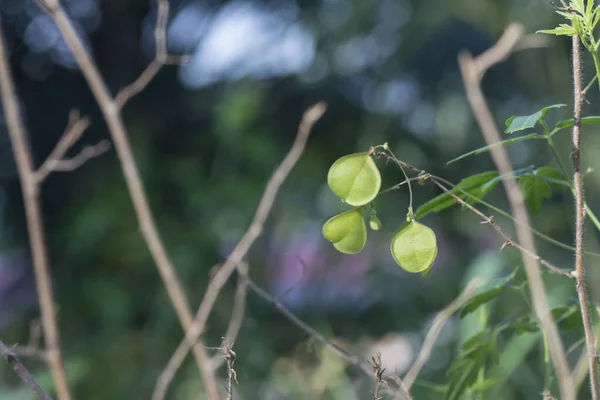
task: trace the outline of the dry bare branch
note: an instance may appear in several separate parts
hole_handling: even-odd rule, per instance
[[[381,359],[381,353],[377,353],[371,360],[369,363],[373,370],[373,376],[375,377],[376,385],[373,396],[372,400],[381,400],[380,393],[381,388],[383,381],[383,374],[386,368],[382,368]]]
[[[168,387],[189,351],[189,343],[195,343],[200,339],[205,327],[206,322],[223,287],[231,275],[240,264],[254,242],[260,235],[280,187],[283,183],[303,153],[307,141],[313,125],[320,119],[326,109],[325,103],[321,102],[309,108],[303,115],[294,143],[282,162],[277,168],[269,180],[264,191],[251,224],[228,258],[212,278],[192,324],[186,333],[186,336],[174,353],[159,377],[153,396],[153,400],[163,399]],[[209,362],[202,367],[207,373],[215,374]]]
[[[37,0],[54,21],[61,32],[88,84],[96,100],[106,122],[121,165],[129,192],[140,227],[142,234],[158,270],[170,300],[175,310],[184,332],[188,331],[193,319],[193,315],[183,288],[158,232],[133,154],[125,126],[120,111],[120,106],[111,95],[97,67],[84,46],[81,38],[58,0]],[[202,366],[208,365],[209,359],[202,342],[193,342],[193,353],[202,376],[209,400],[218,400],[219,396],[217,383],[212,372]],[[168,0],[157,0],[159,5],[159,16],[156,29],[161,31],[160,36],[165,35],[166,24],[168,9]],[[141,90],[135,89],[134,94]]]
[[[238,335],[241,328],[245,312],[248,287],[247,278],[246,280],[248,264],[241,262],[238,268],[242,272],[239,276],[234,300],[234,304],[229,323],[224,339],[227,343],[231,343],[231,347],[235,343]],[[212,358],[212,367],[215,371],[220,367],[226,358],[217,356]]]
[[[23,195],[28,233],[32,254],[43,332],[48,360],[57,395],[60,400],[70,400],[71,396],[63,364],[60,346],[60,336],[57,321],[47,250],[44,238],[44,225],[39,196],[39,187],[35,174],[35,170],[24,124],[21,118],[21,113],[5,46],[4,33],[0,22],[0,95],[16,162]]]
[[[41,387],[23,364],[22,364],[17,355],[0,340],[0,353],[1,355],[13,369],[23,382],[37,395],[39,399],[44,400],[52,400],[50,396]]]
[[[227,390],[228,394],[227,396],[227,400],[233,400],[233,382],[237,383],[237,374],[234,368],[236,353],[232,349],[233,343],[224,338],[222,343],[223,353],[223,359],[226,361],[228,374],[228,381]]]
[[[154,32],[155,44],[155,55],[152,61],[137,79],[118,93],[115,98],[116,105],[120,109],[125,105],[127,101],[138,94],[147,87],[150,82],[158,73],[163,66],[167,64],[175,64],[185,62],[184,58],[172,56],[167,53],[167,45],[166,41],[167,29],[167,25],[169,13],[169,0],[157,0],[157,20]]]
[[[573,380],[566,357],[565,350],[555,322],[550,312],[545,286],[541,274],[539,262],[526,253],[536,254],[535,243],[531,229],[517,223],[516,228],[518,240],[527,253],[522,251],[522,255],[528,280],[535,313],[548,340],[551,356],[558,380],[562,400],[574,400]],[[488,69],[508,56],[523,34],[523,27],[518,24],[511,24],[505,31],[498,43],[476,58],[466,51],[460,53],[458,59],[469,103],[486,142],[489,145],[500,141],[501,137],[481,89],[481,79]],[[503,182],[514,218],[525,225],[529,225],[529,216],[525,207],[523,194],[513,174],[512,166],[506,149],[501,146],[493,146],[491,150],[491,155],[497,170],[504,176]]]
[[[52,171],[71,171],[81,166],[90,159],[98,156],[104,153],[110,149],[110,144],[106,139],[93,146],[87,146],[78,154],[74,158],[66,159],[65,155],[79,139],[90,123],[89,119],[80,117],[78,111],[74,110],[70,112],[68,124],[65,131],[55,147],[47,158],[35,173],[35,177],[38,184],[41,184]]]

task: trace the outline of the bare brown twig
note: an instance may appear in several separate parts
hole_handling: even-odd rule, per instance
[[[71,171],[82,165],[88,160],[105,152],[111,147],[109,141],[102,141],[94,146],[88,146],[81,151],[78,155],[71,159],[65,159],[64,157],[67,152],[79,139],[90,123],[87,118],[80,118],[78,111],[72,111],[69,116],[69,121],[64,133],[55,147],[47,158],[35,173],[35,178],[38,184],[42,183],[52,171]]]
[[[299,127],[294,144],[282,162],[274,172],[266,186],[251,225],[236,246],[228,258],[211,280],[192,324],[186,332],[186,336],[170,359],[159,378],[153,396],[154,400],[164,399],[167,388],[189,351],[189,343],[194,343],[201,338],[206,323],[218,296],[228,279],[242,261],[254,242],[260,235],[280,187],[304,151],[305,146],[312,127],[321,117],[326,109],[325,103],[318,103],[310,108],[305,112]],[[215,374],[209,363],[204,363],[203,370],[210,374]]]
[[[147,87],[150,82],[158,73],[163,66],[167,64],[176,64],[185,62],[185,58],[177,57],[169,55],[167,51],[166,36],[167,26],[169,11],[169,0],[157,0],[157,20],[154,32],[155,44],[155,56],[153,60],[136,80],[119,92],[115,98],[116,105],[120,109],[125,105],[127,101],[138,94]]]
[[[226,362],[227,366],[228,376],[228,381],[227,392],[228,390],[227,400],[233,400],[233,382],[237,383],[237,376],[234,366],[236,354],[232,349],[233,343],[224,338],[222,346],[223,348],[223,357]]]
[[[48,364],[53,378],[56,392],[59,400],[70,400],[71,396],[66,377],[61,354],[59,329],[56,319],[56,312],[47,251],[44,236],[44,226],[39,197],[39,187],[23,121],[22,120],[6,49],[4,35],[0,20],[0,96],[7,122],[8,130],[15,157],[23,195],[30,244],[32,253],[36,284]]]
[[[41,387],[27,369],[21,362],[15,353],[9,348],[0,340],[0,354],[8,363],[12,367],[15,372],[28,387],[37,395],[39,399],[44,400],[52,400],[50,396]]]
[[[239,280],[237,285],[233,309],[230,318],[229,324],[224,339],[228,343],[234,344],[240,331],[245,313],[246,301],[248,289],[247,272],[248,265],[242,261],[237,268],[243,272],[239,276]],[[222,357],[216,356],[212,358],[212,368],[215,370],[219,368],[226,359]]]
[[[585,217],[584,188],[581,170],[581,122],[583,95],[581,70],[580,39],[578,35],[574,35],[572,39],[573,76],[574,80],[574,123],[572,134],[573,149],[571,155],[573,166],[575,197],[575,229],[576,233],[575,244],[576,249],[575,258],[576,285],[581,311],[585,335],[588,358],[590,383],[592,399],[596,400],[600,399],[600,387],[598,382],[597,355],[597,348],[591,316],[587,290],[587,282],[584,261],[584,229]]]
[[[119,104],[111,95],[96,65],[86,50],[80,37],[61,4],[58,0],[38,0],[56,24],[73,54],[95,98],[107,124],[117,153],[142,234],[159,272],[168,295],[184,331],[188,331],[193,319],[193,315],[180,281],[159,235],[135,161],[120,110],[127,99],[141,91],[149,81],[148,76],[153,77],[159,70],[155,67],[145,74],[146,78],[133,84],[132,89],[126,89],[126,95],[122,95]],[[209,358],[202,342],[198,341],[193,344],[193,353],[203,379],[208,399],[219,400],[218,386],[211,371],[202,367],[209,364]],[[157,35],[157,48],[162,54],[157,56],[160,60],[166,47],[164,40],[169,8],[167,0],[158,0]]]
[[[530,228],[526,228],[522,225],[516,225],[517,236],[521,245],[527,252],[522,251],[523,258],[535,313],[548,340],[551,356],[556,372],[563,400],[574,400],[573,380],[565,354],[565,350],[556,325],[550,312],[545,286],[541,273],[538,261],[529,255],[536,254],[534,238]],[[501,140],[498,130],[481,89],[481,79],[487,69],[506,58],[511,52],[523,33],[523,26],[516,24],[512,24],[507,29],[497,44],[476,58],[467,52],[462,52],[459,56],[459,64],[468,100],[486,142],[490,145]],[[523,194],[512,172],[512,166],[506,150],[503,146],[493,146],[491,150],[491,156],[500,174],[506,177],[503,182],[514,218],[525,225],[529,225],[529,216],[525,207]]]
[[[369,363],[373,370],[373,375],[376,381],[376,385],[372,400],[381,400],[380,393],[381,388],[383,381],[383,374],[385,370],[381,365],[381,354],[377,352],[376,356],[372,357],[371,361]]]

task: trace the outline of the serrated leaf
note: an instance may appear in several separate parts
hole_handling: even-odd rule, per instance
[[[532,128],[536,125],[539,121],[544,119],[548,111],[552,109],[564,107],[567,105],[563,104],[555,104],[543,108],[536,112],[530,115],[524,116],[516,116],[509,118],[506,122],[507,130],[506,128],[505,133],[510,134],[520,131]]]
[[[523,175],[519,177],[519,183],[522,189],[526,204],[532,213],[539,214],[544,199],[551,199],[551,188],[546,180],[536,175]]]
[[[430,270],[434,263],[438,251],[435,233],[428,227],[416,221],[411,221],[409,225],[398,233],[391,242],[390,250],[397,264],[406,271],[412,273],[420,273]]]
[[[515,269],[509,276],[502,278],[496,279],[479,289],[476,295],[469,299],[463,306],[460,313],[460,318],[462,318],[478,309],[482,305],[490,301],[496,297],[511,284],[516,276],[518,269]]]
[[[452,163],[463,159],[472,155],[475,155],[487,152],[489,152],[492,148],[500,146],[506,146],[523,141],[533,139],[542,139],[545,137],[534,133],[523,136],[506,140],[489,145],[482,147],[464,154],[448,162],[447,161],[447,165]]]
[[[540,167],[533,172],[535,175],[544,179],[553,187],[558,190],[561,190],[569,186],[567,179],[563,173],[551,167]]]
[[[558,35],[571,36],[577,34],[577,32],[573,26],[566,24],[560,24],[559,26],[553,29],[547,30],[539,30],[535,33],[542,34]]]
[[[586,116],[588,117],[583,117],[581,120],[582,125],[599,125],[600,123],[600,116]],[[555,128],[560,129],[568,128],[574,126],[574,120],[572,119],[566,119],[568,120],[563,120],[556,123]]]
[[[354,209],[335,216],[328,220],[323,227],[323,236],[332,243],[337,250],[343,253],[350,254],[354,254],[360,252],[366,244],[367,238],[367,234],[366,225],[360,209]]]
[[[378,195],[381,185],[381,175],[371,156],[367,153],[357,153],[342,157],[335,162],[331,167],[328,173],[327,181],[329,186],[333,193],[352,206],[362,206],[372,201]]]

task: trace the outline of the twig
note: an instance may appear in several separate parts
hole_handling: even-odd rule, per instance
[[[376,356],[372,357],[371,361],[369,363],[373,370],[373,375],[376,381],[376,385],[372,400],[379,400],[383,399],[379,395],[383,381],[383,374],[385,370],[381,365],[381,353],[377,353]]]
[[[137,79],[118,93],[115,98],[116,105],[120,109],[125,105],[127,101],[138,94],[147,87],[150,82],[158,73],[163,66],[167,64],[178,64],[186,61],[178,57],[172,56],[167,53],[166,36],[169,11],[169,0],[157,0],[157,20],[154,32],[155,44],[155,55],[152,61]]]
[[[46,400],[52,400],[49,394],[44,391],[27,369],[20,361],[16,354],[9,348],[0,340],[0,353],[2,356],[26,385],[34,392],[35,392],[39,399]]]
[[[69,121],[64,133],[55,147],[47,158],[35,173],[35,177],[38,184],[42,183],[52,171],[71,171],[79,167],[92,158],[100,155],[109,150],[111,146],[106,139],[93,146],[87,146],[78,154],[74,157],[69,159],[64,158],[66,153],[79,139],[90,123],[89,119],[80,117],[78,111],[72,110],[69,116]]]
[[[304,114],[294,143],[282,162],[274,172],[266,186],[251,224],[228,258],[211,280],[192,324],[186,332],[186,336],[170,359],[159,378],[153,396],[154,400],[164,399],[167,388],[189,351],[189,343],[194,343],[200,339],[205,327],[206,322],[220,292],[232,273],[241,262],[254,242],[260,235],[280,187],[303,153],[309,135],[313,125],[317,122],[326,110],[326,104],[321,102],[308,109]],[[203,369],[214,373],[210,365],[204,364]]]
[[[234,300],[234,304],[229,323],[224,339],[228,343],[232,345],[236,342],[237,337],[241,328],[245,312],[248,287],[247,278],[246,280],[248,264],[241,262],[238,268],[244,272],[239,275],[239,279]],[[225,358],[216,356],[212,360],[212,368],[215,370],[219,368],[225,360]]]
[[[404,377],[403,381],[406,388],[410,390],[413,384],[423,367],[429,359],[433,348],[441,331],[447,322],[463,305],[475,292],[481,284],[477,278],[469,282],[461,294],[445,308],[439,312],[434,321],[426,336],[420,351],[416,359]]]
[[[312,338],[317,340],[346,361],[359,369],[368,376],[374,377],[372,368],[369,364],[364,362],[358,357],[349,353],[337,345],[296,316],[293,312],[286,308],[278,299],[271,295],[249,278],[247,278],[249,287],[253,292],[266,301],[270,303],[284,316],[293,324],[306,333]],[[394,378],[398,381],[398,394],[402,400],[413,400],[402,381],[397,377]]]
[[[81,136],[85,130],[89,127],[90,123],[89,118],[80,118],[78,111],[72,110],[69,115],[69,121],[64,133],[50,154],[36,172],[36,179],[38,183],[43,182],[48,175],[52,172],[54,166],[60,162],[66,153]]]
[[[142,234],[158,270],[170,300],[175,310],[183,330],[188,331],[193,319],[193,315],[183,288],[158,232],[135,160],[120,111],[120,107],[112,97],[97,67],[86,50],[80,37],[58,0],[39,0],[56,24],[73,54],[98,104],[106,122],[122,167],[125,179]],[[208,399],[213,400],[219,400],[218,387],[213,374],[204,367],[210,362],[202,341],[194,342],[193,349],[194,357],[202,375]],[[158,0],[160,5],[159,12],[158,24],[163,31],[166,27],[161,24],[167,19],[168,5],[166,0]]]
[[[502,140],[481,89],[481,78],[486,71],[481,68],[489,68],[509,55],[523,33],[523,26],[516,24],[511,24],[497,44],[476,58],[467,52],[463,52],[459,55],[458,60],[466,91],[468,100],[486,142],[490,145]],[[560,388],[562,400],[574,400],[573,380],[565,354],[565,350],[556,325],[550,312],[547,296],[538,261],[522,251],[523,259],[535,312],[541,324],[543,331],[548,339],[551,357],[556,371]],[[496,167],[500,174],[506,177],[502,182],[505,188],[513,216],[525,225],[529,225],[529,216],[525,207],[523,194],[517,182],[512,173],[512,167],[506,149],[500,146],[496,146],[491,148],[491,155]],[[523,248],[532,254],[536,254],[535,243],[531,229],[527,228],[522,225],[515,225],[518,239]]]
[[[581,170],[581,139],[580,134],[581,130],[582,98],[582,86],[580,44],[578,35],[574,35],[572,39],[572,47],[574,90],[574,124],[572,132],[573,149],[571,155],[574,173],[575,200],[575,229],[576,233],[575,244],[576,249],[575,258],[575,268],[577,280],[576,285],[581,311],[588,355],[590,384],[592,399],[596,400],[600,399],[600,388],[598,382],[597,357],[596,345],[588,298],[586,272],[584,262],[584,225],[585,219],[584,188]]]
[[[437,186],[454,199],[460,205],[467,208],[474,213],[483,219],[483,223],[489,224],[504,240],[502,248],[511,247],[515,248],[528,257],[538,262],[547,268],[551,272],[571,279],[575,279],[573,272],[559,268],[543,258],[522,246],[511,237],[497,225],[493,216],[488,216],[452,192],[452,189],[443,185],[453,186],[448,182],[441,178],[430,174],[425,171],[420,169],[405,162],[397,159],[384,152],[374,152],[373,155],[385,158],[390,161],[400,164],[404,168],[412,170],[422,176],[426,176]],[[473,200],[478,200],[468,192],[459,188],[460,193]],[[524,225],[527,229],[529,225]]]
[[[22,120],[12,75],[9,65],[3,30],[0,22],[0,95],[7,123],[9,134],[15,157],[23,195],[27,226],[32,254],[41,319],[49,365],[54,382],[56,393],[60,400],[70,400],[71,396],[63,365],[60,346],[60,336],[58,327],[47,251],[44,239],[44,231],[43,218],[39,198],[39,187],[36,179],[34,166],[24,124]]]
[[[234,369],[234,365],[236,354],[232,349],[233,343],[224,338],[222,346],[223,348],[223,359],[227,362],[228,380],[228,385],[227,389],[228,393],[227,400],[233,400],[233,382],[235,381],[236,384],[238,384],[236,371]]]

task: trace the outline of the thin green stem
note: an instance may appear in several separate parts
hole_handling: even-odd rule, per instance
[[[408,176],[403,166],[399,163],[397,163],[403,174],[408,185],[409,193],[409,205],[407,217],[408,220],[414,220],[413,205],[413,194],[412,189],[411,180]],[[398,159],[386,143],[384,146],[385,150],[395,159],[398,160]]]

